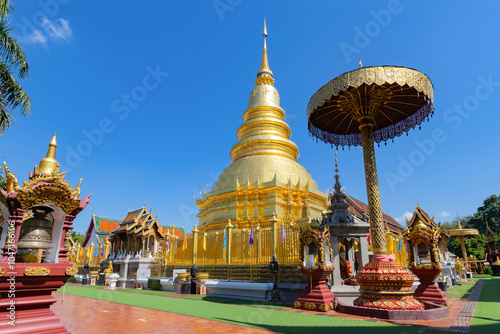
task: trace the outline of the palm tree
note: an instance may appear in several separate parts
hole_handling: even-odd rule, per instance
[[[23,116],[30,116],[31,100],[27,94],[13,76],[12,73],[16,73],[19,78],[27,78],[29,70],[27,60],[22,48],[16,40],[10,36],[10,31],[8,17],[13,9],[13,7],[9,0],[0,0],[0,136],[13,124],[14,118],[11,112],[19,107]]]

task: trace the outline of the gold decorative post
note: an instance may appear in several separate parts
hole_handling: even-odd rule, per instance
[[[231,220],[229,219],[228,218],[228,223],[226,226],[226,263],[229,264],[231,263],[231,253],[232,235],[232,228],[235,227],[231,224]]]
[[[273,213],[272,219],[270,220],[271,224],[271,254],[272,256],[276,256],[277,254],[277,228],[278,220],[276,217],[276,213]]]
[[[255,239],[256,237],[257,251],[257,262],[261,259],[262,255],[261,235],[261,228],[259,223],[256,228]]]
[[[192,231],[193,235],[193,245],[192,260],[192,264],[196,264],[195,263],[197,259],[198,241],[198,232],[199,232],[196,225],[195,225]]]
[[[375,255],[387,255],[387,248],[385,234],[385,230],[383,221],[380,196],[377,171],[373,137],[373,119],[369,118],[361,118],[359,128],[361,132],[366,184],[372,235],[372,250]]]

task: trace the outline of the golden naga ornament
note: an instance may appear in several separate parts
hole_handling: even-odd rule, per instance
[[[46,267],[26,267],[24,271],[24,275],[29,276],[48,276],[50,273],[50,268]]]
[[[5,273],[5,268],[1,267],[0,268],[0,277],[3,277]]]
[[[77,274],[78,272],[78,268],[76,267],[68,267],[66,270],[66,275],[71,276],[73,276]]]

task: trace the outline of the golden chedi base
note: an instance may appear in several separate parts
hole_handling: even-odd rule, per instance
[[[361,295],[352,303],[356,306],[394,310],[420,310],[425,308],[423,304],[414,298],[412,288],[414,277],[408,270],[391,261],[371,261],[362,270],[358,271],[356,278],[360,286]]]

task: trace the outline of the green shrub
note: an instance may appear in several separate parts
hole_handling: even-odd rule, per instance
[[[493,274],[493,272],[491,266],[484,266],[484,274],[489,274],[489,275]]]

